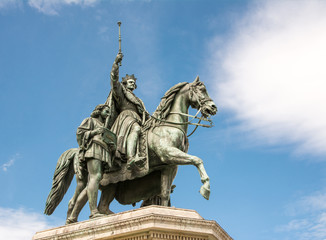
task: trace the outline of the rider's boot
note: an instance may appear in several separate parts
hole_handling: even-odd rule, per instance
[[[131,170],[144,167],[146,158],[144,157],[134,156],[136,157],[132,157],[128,159],[127,164],[127,169],[130,170]]]

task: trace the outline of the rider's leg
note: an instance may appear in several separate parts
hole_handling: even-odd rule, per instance
[[[138,123],[134,123],[127,138],[127,156],[128,162],[127,160],[128,168],[129,169],[134,168],[135,164],[140,165],[142,165],[144,160],[144,158],[140,158],[137,156],[136,155],[137,151],[137,147],[139,136],[141,132],[141,128],[139,124]]]
[[[127,138],[127,158],[130,158],[135,157],[136,153],[136,149],[139,136],[141,129],[139,124],[138,123],[134,123]]]
[[[103,175],[102,170],[102,163],[100,160],[94,159],[89,159],[87,162],[87,166],[89,174],[89,178],[87,186],[87,194],[91,213],[91,217],[93,217],[98,214],[97,203],[97,199],[99,187],[100,180],[101,180]]]

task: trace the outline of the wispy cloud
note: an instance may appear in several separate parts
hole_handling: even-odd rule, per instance
[[[112,41],[112,37],[111,35],[110,28],[107,26],[101,25],[103,26],[99,26],[98,29],[98,34],[101,39],[109,43]]]
[[[308,213],[316,213],[325,211],[326,213],[326,190],[322,191],[318,191],[312,194],[307,196],[303,196],[293,203],[289,204],[286,208],[286,213],[291,216],[295,216],[302,215]]]
[[[99,35],[107,33],[109,29],[109,27],[105,26],[101,26],[100,28],[99,26],[98,34],[101,34]]]
[[[0,207],[0,233],[1,239],[22,240],[31,239],[34,234],[39,231],[53,227],[47,220],[44,215],[39,214],[22,208],[18,209],[4,208]]]
[[[9,159],[10,160],[5,163],[1,165],[1,167],[3,171],[7,171],[9,167],[11,167],[20,156],[19,152],[18,154],[17,152],[14,156]]]
[[[323,105],[326,100],[326,70],[325,66],[326,58],[326,1],[290,1],[270,0],[268,1],[258,1],[244,17],[240,20],[226,40],[218,36],[211,44],[213,56],[210,60],[211,75],[219,79],[216,83],[216,97],[221,111],[230,110],[233,114],[236,125],[256,142],[275,145],[294,144],[295,152],[322,155],[326,155],[326,109]]]
[[[78,5],[82,7],[91,7],[95,5],[95,4],[99,2],[99,0],[28,0],[27,2],[28,6],[36,9],[40,12],[47,15],[58,15],[61,8],[65,6],[74,5]],[[1,0],[0,3],[0,10],[2,9],[17,8],[21,8],[25,5],[23,0]]]
[[[276,230],[281,232],[284,231],[295,231],[303,229],[311,226],[311,222],[306,219],[293,219],[295,220],[291,220],[288,224],[282,226],[278,226],[276,229]]]
[[[276,230],[277,232],[282,233],[287,237],[287,239],[310,240],[324,240],[326,236],[326,213],[320,213],[320,214],[316,216],[303,219],[297,219],[293,220],[286,225],[277,227]]]
[[[21,0],[1,0],[0,3],[0,11],[1,9],[14,8],[18,8],[22,7],[23,3],[23,1]]]
[[[292,214],[293,219],[285,225],[279,226],[276,229],[277,232],[282,232],[291,239],[306,240],[324,240],[326,237],[326,191],[322,192],[316,192],[311,195],[302,197],[297,201],[287,206],[287,212]]]
[[[28,0],[28,3],[30,7],[35,8],[40,12],[49,15],[58,15],[58,11],[63,7],[69,5],[79,5],[85,7],[94,6],[100,0]]]

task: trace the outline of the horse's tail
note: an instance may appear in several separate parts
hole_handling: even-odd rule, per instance
[[[53,179],[52,187],[47,199],[45,207],[44,214],[51,215],[62,200],[70,185],[74,175],[74,168],[73,166],[75,157],[78,157],[78,148],[73,148],[66,151],[62,154],[58,160],[54,174]]]

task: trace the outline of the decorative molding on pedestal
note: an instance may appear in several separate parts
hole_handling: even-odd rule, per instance
[[[47,230],[38,232],[34,235],[33,240],[72,240],[74,239],[83,240],[164,240],[233,240],[215,221],[203,219],[196,211],[192,210],[158,206],[149,206],[143,208],[110,215],[100,218],[85,221]]]

